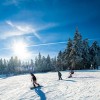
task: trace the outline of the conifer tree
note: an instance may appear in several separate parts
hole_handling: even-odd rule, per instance
[[[57,62],[56,57],[55,57],[51,59],[51,64],[53,69],[51,70],[53,71],[57,71]]]
[[[63,61],[66,69],[70,69],[71,64],[70,59],[71,59],[70,56],[69,56],[72,49],[73,43],[72,45],[72,41],[69,37],[68,41],[67,46],[63,53],[63,56],[64,60]]]
[[[93,43],[91,47],[90,48],[90,53],[91,57],[90,61],[91,59],[91,65],[93,66],[90,66],[94,69],[98,68],[97,60],[98,62],[97,58],[98,60],[99,48],[99,47],[97,43],[97,41],[96,41],[94,42]]]
[[[32,59],[31,60],[30,69],[33,73],[34,71],[34,63]]]
[[[90,67],[90,59],[89,48],[88,39],[84,39],[86,40],[83,40],[83,50],[82,55],[83,61],[82,62],[83,66],[82,69],[89,69]]]
[[[51,60],[49,54],[46,59],[46,71],[50,71],[52,69],[51,66]]]
[[[74,36],[73,45],[72,49],[70,53],[70,57],[69,55],[71,64],[71,69],[81,69],[82,66],[81,63],[83,59],[82,56],[82,48],[83,50],[82,41],[82,37],[80,33],[78,31],[78,29],[77,29]],[[80,66],[80,67],[79,68],[79,66]]]
[[[62,61],[63,63],[62,58],[62,53],[61,50],[58,54],[57,59],[57,69],[59,70],[63,70],[63,65]]]

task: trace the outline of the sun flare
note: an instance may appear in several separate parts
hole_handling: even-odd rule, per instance
[[[17,42],[13,43],[13,47],[12,45],[14,55],[18,57],[20,59],[26,59],[30,57],[30,53],[27,49],[27,44],[23,42]]]

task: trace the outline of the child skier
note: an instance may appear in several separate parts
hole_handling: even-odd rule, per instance
[[[58,76],[59,80],[62,80],[62,76],[61,78],[62,75],[60,71],[58,71]]]
[[[68,78],[71,78],[72,76],[73,73],[74,75],[74,70],[72,70],[71,69],[70,74]]]
[[[37,80],[34,74],[32,73],[30,73],[32,77],[31,80],[33,82],[33,86],[35,87],[37,86],[35,85],[40,86],[37,82]]]

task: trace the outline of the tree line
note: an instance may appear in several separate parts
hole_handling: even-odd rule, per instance
[[[19,57],[12,57],[8,60],[2,59],[1,57],[0,62],[0,74],[18,74],[32,72],[42,72],[55,71],[62,70],[75,69],[79,70],[84,69],[98,69],[98,66],[100,66],[100,47],[96,41],[94,41],[90,46],[88,39],[84,39],[83,41],[81,34],[80,34],[77,29],[74,35],[73,39],[71,39],[69,38],[66,46],[64,50],[59,52],[57,56],[58,57],[51,58],[50,55],[47,55],[47,57],[41,55],[41,53],[39,53],[37,57],[36,57],[34,61],[31,58],[31,61],[25,62],[24,60],[24,62],[19,59],[17,58]]]
[[[8,60],[2,59],[0,59],[0,74],[9,74],[7,75],[12,74],[20,74],[32,72],[42,72],[55,71],[56,67],[56,57],[54,58],[50,58],[49,54],[47,57],[42,56],[40,53],[39,53],[37,57],[36,57],[34,62],[31,58],[31,61],[22,61],[19,59],[18,59],[17,55],[16,57],[12,57]]]
[[[0,62],[0,74],[9,74],[7,75],[12,74],[17,74],[26,73],[30,71],[31,69],[32,71],[34,66],[32,65],[34,64],[32,59],[29,63],[29,61],[27,62],[22,61],[19,59],[18,59],[17,55],[16,57],[12,57],[8,60],[2,59],[1,57]]]
[[[91,46],[90,44],[89,46],[89,42],[88,39],[86,39],[82,40],[82,36],[81,35],[78,31],[77,29],[75,33],[75,34],[73,38],[74,39],[70,39],[70,37],[67,43],[67,45],[64,51],[60,51],[58,54],[57,59],[57,66],[59,70],[74,69],[78,70],[83,69],[98,69],[98,66],[100,66],[100,47],[97,42],[98,41],[94,41]]]

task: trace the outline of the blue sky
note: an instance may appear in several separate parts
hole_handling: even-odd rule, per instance
[[[83,39],[88,38],[91,43],[96,40],[100,43],[100,0],[0,0],[0,57],[3,58],[8,58],[12,56],[16,56],[17,55],[14,51],[14,47],[18,44],[25,44],[25,49],[26,49],[23,54],[28,54],[32,56],[27,57],[26,55],[26,59],[30,59],[35,57],[40,51],[42,53],[41,54],[45,56],[49,53],[52,57],[56,56],[59,51],[65,49],[68,38],[73,38],[75,31],[76,27],[78,26],[79,31],[83,37]],[[20,50],[22,48],[18,47],[19,49]],[[23,52],[23,51],[19,51],[19,52]]]

